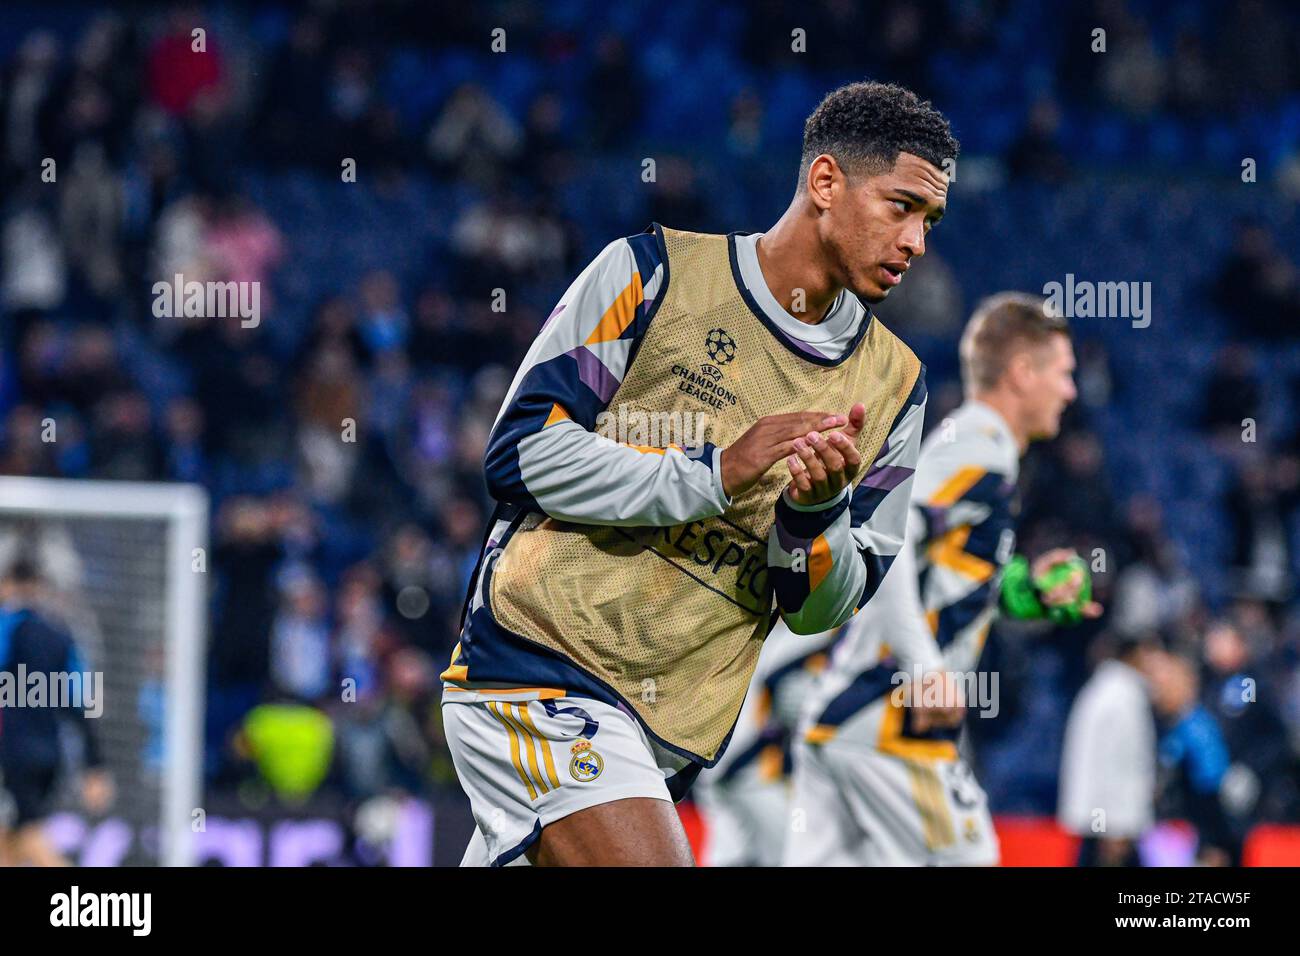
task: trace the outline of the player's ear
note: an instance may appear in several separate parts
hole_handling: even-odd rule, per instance
[[[833,192],[833,186],[837,176],[842,178],[843,174],[834,158],[828,154],[820,154],[811,162],[805,185],[810,197],[820,211],[829,207]]]
[[[1027,389],[1035,367],[1034,357],[1026,350],[1021,349],[1016,351],[1008,358],[1005,375],[1006,381],[1017,391]]]

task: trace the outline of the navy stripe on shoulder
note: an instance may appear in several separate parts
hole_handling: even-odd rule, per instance
[[[625,238],[633,252],[638,272],[643,286],[650,282],[655,272],[665,262],[664,257],[659,245],[658,238],[653,231],[649,231]]]
[[[1015,490],[1015,485],[1007,480],[1007,476],[996,472],[987,472],[961,496],[960,501],[988,505],[999,510],[1006,509],[1008,516],[1010,512],[1010,502]]]
[[[633,340],[624,372],[624,379],[632,368],[650,324],[666,297],[670,282],[670,267],[661,225],[653,222],[644,232],[626,239],[633,252],[643,289],[658,268],[662,267],[661,279],[652,299],[643,301],[638,305],[635,319],[623,332],[619,338]]]
[[[848,686],[826,705],[817,723],[828,726],[841,726],[867,706],[889,693],[896,684],[892,676],[897,672],[891,659],[876,664],[855,676]]]
[[[940,649],[945,649],[955,640],[959,633],[969,626],[989,605],[995,595],[992,578],[952,604],[939,610],[935,640]]]
[[[523,438],[540,432],[556,404],[560,404],[571,419],[587,430],[594,430],[599,413],[608,405],[608,398],[594,389],[593,385],[612,395],[617,385],[594,357],[581,348],[537,364],[527,372],[509,406],[492,431],[484,457],[484,472],[490,493],[498,500],[521,504],[533,510],[541,510],[525,486],[519,463],[519,443]]]

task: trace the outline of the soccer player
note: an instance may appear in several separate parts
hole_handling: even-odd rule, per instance
[[[1063,410],[1075,397],[1073,352],[1065,319],[1047,314],[1041,297],[1004,292],[981,302],[966,326],[959,347],[966,402],[924,441],[916,471],[905,545],[871,604],[848,624],[807,703],[795,752],[794,793],[785,856],[786,865],[992,865],[998,861],[998,846],[984,794],[956,749],[965,704],[960,691],[976,682],[957,678],[974,673],[991,622],[998,609],[1023,619],[1050,615],[1062,620],[1099,615],[1101,607],[1091,600],[1086,566],[1067,549],[1052,549],[1029,566],[1014,550],[1014,498],[1020,460],[1031,441],[1055,437]]]
[[[786,212],[766,234],[704,235],[659,226],[609,245],[575,281],[552,312],[517,373],[492,430],[484,461],[488,486],[497,503],[467,598],[460,641],[442,678],[444,730],[477,824],[465,864],[689,865],[694,861],[673,802],[726,748],[764,639],[779,615],[796,634],[816,634],[839,625],[871,599],[901,545],[926,396],[923,365],[868,310],[898,284],[946,207],[947,164],[959,151],[946,120],[927,103],[898,86],[859,82],[831,92],[807,120],[797,190]]]
[[[9,865],[62,866],[68,863],[47,839],[41,826],[50,812],[65,754],[59,735],[59,720],[68,720],[82,738],[87,769],[81,780],[83,802],[91,812],[101,812],[112,801],[113,783],[102,762],[92,720],[71,706],[0,707],[0,780],[12,799],[14,813],[10,833],[0,832],[0,862]],[[74,642],[64,630],[52,624],[40,610],[43,583],[36,566],[20,557],[0,581],[0,671],[16,676],[46,675],[47,686],[54,686],[53,675],[87,673]]]

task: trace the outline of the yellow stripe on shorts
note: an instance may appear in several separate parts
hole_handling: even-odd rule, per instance
[[[520,755],[520,739],[514,727],[498,709],[498,702],[492,701],[487,703],[488,709],[505,728],[509,737],[512,764],[528,792],[531,800],[537,800],[537,793],[535,788],[523,768]]]
[[[922,821],[925,840],[928,848],[933,850],[953,844],[956,840],[954,828],[948,809],[939,775],[933,765],[907,760],[905,764],[912,782],[913,798]]]
[[[520,732],[526,751],[528,766],[532,777],[543,794],[550,792],[550,787],[548,787],[540,771],[535,749],[535,740],[511,708],[518,708],[518,704],[502,702],[502,710],[506,718]]]
[[[527,702],[513,705],[518,708],[520,718],[529,731],[533,735],[542,754],[548,777],[553,788],[559,788],[560,784],[553,760],[549,743],[538,731],[528,709]]]

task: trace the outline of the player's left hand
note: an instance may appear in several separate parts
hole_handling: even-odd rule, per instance
[[[829,432],[824,436],[819,432],[813,431],[794,441],[795,453],[786,459],[791,476],[788,492],[793,500],[800,505],[820,504],[835,498],[856,476],[862,467],[862,459],[855,446],[856,439],[865,422],[865,405],[857,402],[850,411],[848,423],[843,429]]]
[[[1085,575],[1079,574],[1071,577],[1040,595],[1042,602],[1048,607],[1069,605],[1077,599],[1085,583]],[[1070,548],[1053,548],[1039,555],[1034,561],[1031,568],[1032,575],[1037,578],[1045,574],[1055,566],[1078,557],[1077,552]],[[1086,619],[1093,619],[1099,617],[1104,609],[1097,601],[1090,601],[1081,608],[1079,613]]]

